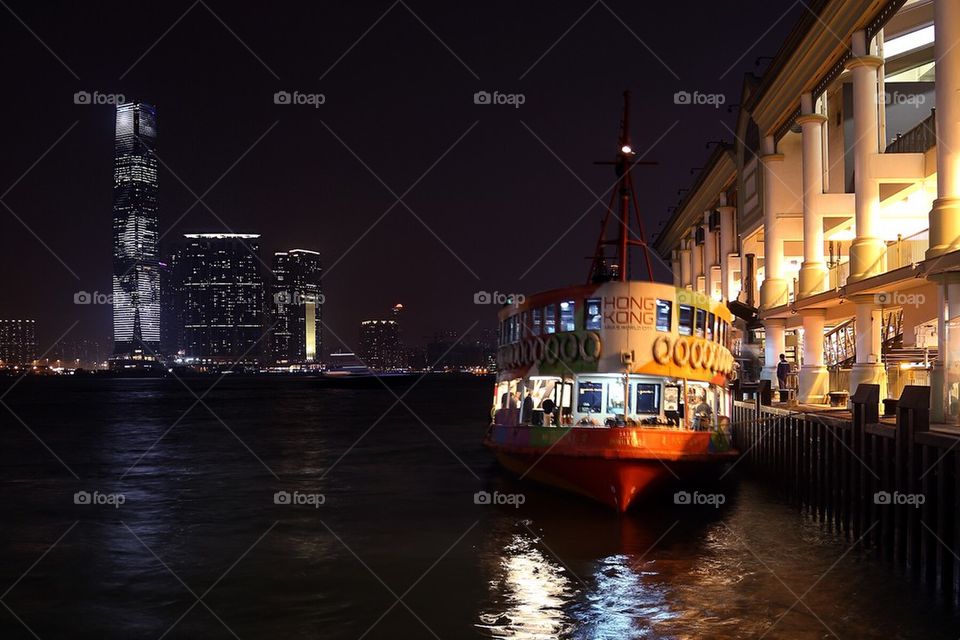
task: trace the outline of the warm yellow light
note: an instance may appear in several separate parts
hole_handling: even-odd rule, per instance
[[[625,154],[630,154],[634,151],[632,151],[632,147],[629,145],[625,145],[621,147],[621,152]]]
[[[850,241],[856,238],[855,233],[852,229],[844,229],[831,233],[828,237],[827,235],[827,240],[832,241]]]

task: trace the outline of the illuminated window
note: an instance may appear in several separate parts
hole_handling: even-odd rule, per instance
[[[532,323],[530,328],[532,335],[537,336],[541,334],[542,312],[541,308],[536,308],[532,310]]]
[[[705,333],[706,325],[706,311],[698,308],[696,311],[695,334],[698,337],[704,337]]]
[[[707,313],[706,338],[709,340],[713,340],[716,333],[715,329],[716,321],[716,316],[712,313]]]
[[[560,310],[560,331],[575,331],[575,303],[571,300],[567,301],[564,301],[559,304]]]
[[[638,383],[636,386],[636,397],[634,413],[643,414],[659,414],[660,408],[660,385],[655,383]]]
[[[583,413],[597,413],[601,412],[602,406],[602,383],[581,381],[578,385],[578,394],[577,411]]]
[[[588,330],[600,330],[602,325],[601,302],[601,298],[590,298],[585,300],[585,328]]]
[[[607,412],[615,414],[624,414],[625,388],[623,382],[618,380],[609,383],[607,389]]]
[[[672,301],[658,299],[656,302],[656,331],[669,332],[671,328],[672,314]]]
[[[544,310],[544,333],[548,334],[552,334],[556,332],[556,305],[551,304],[546,306]]]
[[[680,334],[688,336],[692,334],[693,318],[693,307],[686,305],[679,305],[679,323],[678,330]]]

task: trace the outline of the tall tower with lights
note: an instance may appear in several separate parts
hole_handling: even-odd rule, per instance
[[[151,360],[160,348],[160,280],[158,260],[158,169],[156,155],[157,118],[154,106],[139,102],[118,104],[116,114],[113,208],[113,315],[114,357],[118,359],[138,359]]]

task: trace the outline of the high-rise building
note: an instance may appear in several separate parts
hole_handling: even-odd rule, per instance
[[[113,207],[113,316],[114,352],[115,358],[140,357],[150,359],[160,348],[160,278],[158,270],[158,180],[157,159],[155,155],[157,118],[155,108],[145,103],[133,102],[118,105],[116,111]]]
[[[182,246],[175,246],[160,263],[161,318],[161,352],[168,357],[175,357],[181,354],[185,346],[183,311],[184,307],[183,286],[183,271],[181,267],[183,256],[183,250]]]
[[[387,319],[362,320],[360,327],[360,358],[371,370],[384,371],[401,369],[407,366],[406,357],[401,338],[400,317],[403,307],[400,303],[391,309],[391,317]]]
[[[0,367],[29,365],[37,359],[37,343],[34,320],[0,320]]]
[[[324,299],[321,287],[322,272],[319,252],[301,249],[294,249],[275,253],[272,268],[273,276],[272,297],[269,301],[272,311],[272,324],[271,349],[274,363],[298,365],[316,363],[322,356],[322,331],[321,312]]]
[[[180,317],[183,323],[183,350],[186,357],[201,364],[253,363],[259,361],[260,351],[259,344],[264,332],[263,314],[264,308],[263,283],[260,266],[258,234],[202,233],[184,235],[186,241],[174,271],[182,302]]]

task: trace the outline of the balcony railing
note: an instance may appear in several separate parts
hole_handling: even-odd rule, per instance
[[[828,266],[829,283],[830,289],[834,290],[846,285],[849,274],[850,261],[843,261],[845,262],[833,263]]]
[[[926,252],[929,247],[929,230],[925,229],[908,237],[898,236],[897,240],[887,242],[886,252],[887,264],[887,269],[890,270],[924,261]]]
[[[886,147],[885,153],[923,153],[935,146],[937,142],[936,131],[935,110],[931,108],[931,114],[912,129],[903,134],[898,133],[896,139]]]

